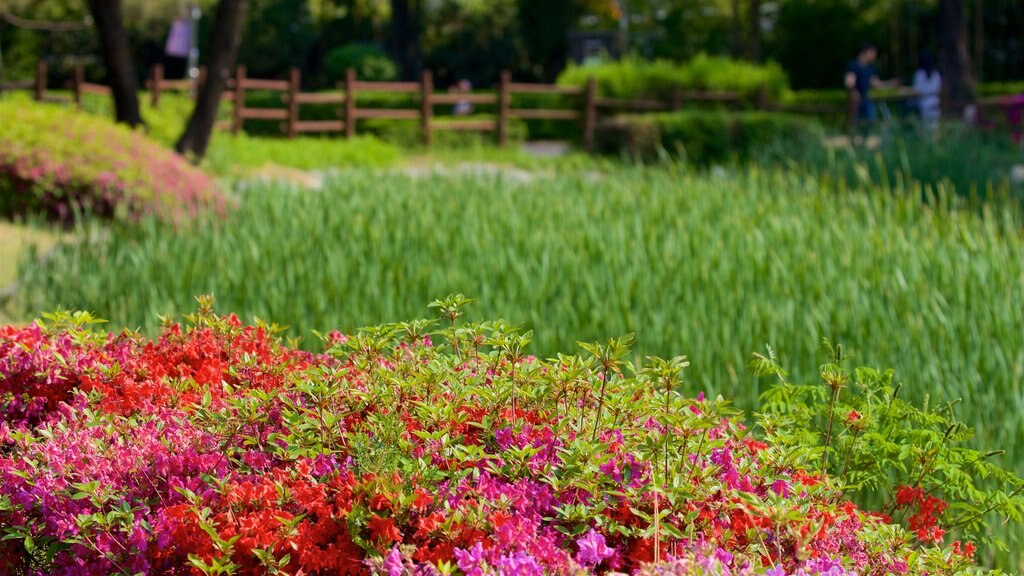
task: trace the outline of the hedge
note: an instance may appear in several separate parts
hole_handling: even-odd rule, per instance
[[[619,98],[668,98],[674,86],[690,90],[721,91],[737,92],[752,102],[763,87],[767,97],[773,100],[779,99],[788,88],[788,80],[782,68],[776,63],[757,64],[702,54],[683,64],[664,60],[648,61],[637,58],[626,58],[619,61],[583,66],[570,65],[557,79],[559,85],[584,86],[590,77],[595,77],[599,94]]]
[[[733,112],[688,110],[667,113],[615,116],[598,124],[596,135],[597,151],[607,154],[619,154],[639,159],[651,158],[663,152],[676,153],[697,164],[706,164],[733,159],[746,159],[757,148],[778,142],[798,142],[809,141],[819,136],[821,131],[817,123],[804,117],[793,115],[752,111]]]

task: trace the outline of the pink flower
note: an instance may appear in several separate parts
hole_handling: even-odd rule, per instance
[[[388,576],[403,576],[404,568],[401,556],[397,547],[393,547],[386,557],[385,556],[383,567]]]
[[[592,528],[586,535],[577,540],[579,551],[577,555],[577,561],[584,565],[591,565],[595,566],[614,555],[615,549],[608,547],[604,536]]]
[[[789,482],[781,479],[777,479],[771,486],[771,490],[778,496],[785,498],[789,497],[791,487]]]

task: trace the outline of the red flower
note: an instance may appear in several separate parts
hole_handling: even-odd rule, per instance
[[[849,425],[853,425],[861,419],[861,415],[855,410],[851,410],[848,414],[846,418],[846,423]]]
[[[402,538],[401,534],[391,518],[384,518],[374,515],[369,522],[369,528],[371,532],[371,539],[379,541],[396,542],[400,542]]]
[[[426,491],[421,488],[417,488],[414,493],[416,497],[412,503],[411,508],[416,511],[424,511],[433,502],[433,498]]]

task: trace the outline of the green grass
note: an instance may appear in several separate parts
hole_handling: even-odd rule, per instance
[[[8,299],[11,294],[10,290],[17,280],[18,264],[21,259],[33,251],[38,254],[44,253],[58,241],[60,233],[52,228],[37,222],[28,223],[19,221],[0,220],[0,323],[6,323],[15,320],[14,315],[8,308]]]
[[[214,172],[223,174],[243,169],[273,165],[302,170],[321,170],[348,167],[386,167],[397,163],[401,154],[398,148],[371,137],[358,137],[348,140],[335,137],[303,137],[292,140],[249,137],[244,135],[215,134],[205,162]]]
[[[691,382],[750,401],[758,388],[743,370],[750,353],[771,342],[804,378],[813,373],[822,336],[844,342],[870,364],[895,365],[914,390],[973,395],[971,403],[1018,423],[1024,406],[1019,387],[1024,375],[1024,248],[1015,211],[989,208],[987,218],[937,207],[922,208],[915,193],[890,195],[828,190],[809,179],[755,173],[737,177],[705,177],[670,169],[624,169],[604,174],[537,174],[531,182],[499,175],[421,176],[352,171],[320,192],[256,185],[247,189],[242,207],[226,222],[206,224],[182,234],[151,222],[136,229],[121,228],[58,251],[47,264],[25,269],[25,313],[32,314],[60,305],[91,309],[120,325],[157,327],[157,314],[189,309],[193,294],[215,292],[223,308],[289,323],[296,335],[334,327],[350,328],[418,315],[431,298],[456,290],[476,297],[478,313],[537,324],[536,351],[546,354],[575,347],[573,338],[599,339],[635,330],[640,354],[689,353],[694,361]],[[997,432],[1005,439],[1024,440],[1017,426]]]

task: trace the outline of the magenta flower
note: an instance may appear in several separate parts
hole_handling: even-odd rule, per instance
[[[404,572],[404,568],[401,556],[397,547],[394,547],[385,557],[383,566],[384,570],[388,576],[401,576]]]
[[[615,549],[608,547],[604,536],[592,528],[586,535],[577,540],[579,551],[577,555],[577,561],[584,565],[591,565],[595,566],[614,555]]]

